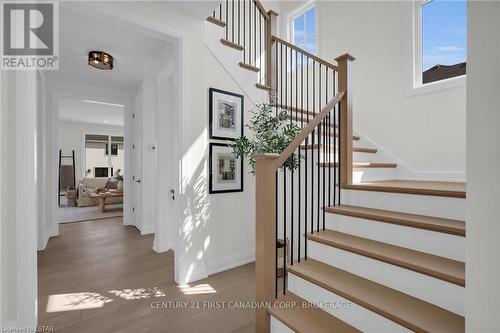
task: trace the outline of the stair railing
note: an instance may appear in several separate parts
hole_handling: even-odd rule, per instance
[[[225,0],[214,10],[208,19],[214,23],[218,24],[225,29],[224,39],[243,51],[241,64],[245,67],[258,72],[259,82],[263,87],[266,82],[265,74],[267,66],[271,67],[271,65],[267,65],[267,52],[269,37],[273,32],[272,28],[275,21],[276,13],[272,11],[266,12],[259,0]]]
[[[256,299],[259,305],[256,310],[256,332],[270,332],[270,317],[266,309],[278,296],[278,292],[287,293],[287,266],[308,259],[308,235],[325,229],[326,220],[324,207],[340,205],[341,186],[352,183],[352,109],[351,64],[354,58],[346,54],[335,59],[335,65],[276,36],[276,23],[278,14],[272,11],[266,12],[259,0],[224,0],[208,19],[225,29],[224,43],[243,51],[241,66],[259,73],[257,87],[272,90],[271,101],[277,115],[281,110],[287,110],[290,123],[298,125],[302,130],[281,154],[266,154],[253,156],[256,162]],[[299,159],[296,167],[291,169],[284,167],[291,158]]]

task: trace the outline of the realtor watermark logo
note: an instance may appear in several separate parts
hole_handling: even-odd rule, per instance
[[[58,32],[59,26],[58,3],[54,1],[32,2],[1,2],[2,33],[1,36],[1,60],[0,69],[7,70],[57,70],[59,62],[58,51],[59,53],[59,39]]]

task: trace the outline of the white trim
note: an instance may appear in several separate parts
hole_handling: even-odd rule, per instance
[[[411,96],[434,92],[447,89],[466,86],[466,75],[462,75],[460,76],[454,77],[438,81],[428,83],[417,86],[415,86],[407,92],[407,96]]]
[[[410,96],[434,92],[437,91],[466,85],[466,75],[459,76],[424,84],[422,83],[423,67],[422,65],[423,61],[422,28],[422,6],[433,0],[414,0],[412,8],[412,15],[411,19],[412,25],[412,30],[411,34],[412,40],[412,75],[412,80],[410,86],[407,90],[406,96]],[[407,22],[411,21],[408,17]]]
[[[208,275],[216,274],[217,273],[241,266],[255,261],[255,249],[251,249],[249,250],[215,259],[211,260],[207,260],[206,265]]]
[[[153,224],[149,225],[136,226],[140,231],[141,235],[155,234],[155,225]]]

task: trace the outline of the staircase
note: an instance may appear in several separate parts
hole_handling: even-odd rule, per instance
[[[275,36],[277,12],[267,12],[258,0],[226,1],[220,4],[208,19],[208,25],[220,29],[219,47],[239,52],[241,57],[230,64],[253,75],[252,89],[265,92],[274,91],[270,101],[276,113],[286,109],[291,123],[297,123],[303,130],[281,154],[266,154],[255,156],[256,164],[256,264],[257,301],[270,302],[268,307],[256,309],[256,332],[460,332],[464,332],[465,242],[465,183],[401,180],[396,178],[397,163],[382,160],[377,148],[364,142],[362,137],[353,135],[351,82],[350,73],[354,58],[347,54],[339,57],[332,63],[307,52]],[[297,169],[288,169],[282,166],[294,154],[301,157]],[[278,263],[278,244],[286,244],[288,256]],[[278,267],[285,267],[285,278],[278,278]],[[239,83],[250,90],[248,82]]]

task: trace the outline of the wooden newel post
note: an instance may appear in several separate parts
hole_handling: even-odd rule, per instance
[[[351,65],[355,58],[348,54],[345,54],[335,59],[338,63],[338,92],[345,90],[345,94],[343,98],[340,102],[340,180],[340,184],[352,184],[353,160],[353,131],[352,108],[352,92]]]
[[[256,162],[256,262],[255,266],[256,282],[256,302],[273,302],[275,298],[275,277],[276,229],[275,220],[276,208],[275,204],[276,186],[275,180],[276,160],[280,156],[277,154],[261,154],[253,156]],[[256,310],[256,333],[270,333],[270,317],[266,309],[260,306]]]
[[[266,84],[268,87],[275,88],[275,82],[276,82],[273,78],[274,73],[273,69],[276,65],[276,60],[273,56],[272,47],[273,43],[272,38],[273,35],[276,35],[277,31],[277,18],[278,14],[271,10],[266,14],[268,14],[266,24],[266,38],[265,36],[266,66],[265,71]]]

